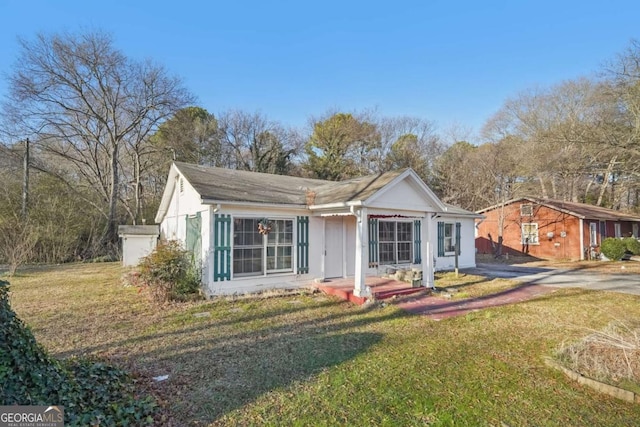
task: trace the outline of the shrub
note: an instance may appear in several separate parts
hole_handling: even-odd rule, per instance
[[[640,242],[636,239],[632,237],[629,237],[622,240],[625,242],[626,250],[634,255],[640,255]]]
[[[10,306],[9,299],[9,282],[0,281],[0,401],[4,405],[62,405],[65,409],[65,425],[74,426],[99,425],[153,425],[156,405],[152,397],[137,396],[135,392],[135,382],[126,372],[100,361],[85,359],[74,359],[63,361],[50,357],[46,351],[35,339],[29,328],[20,320]]]
[[[607,238],[602,241],[601,247],[601,251],[608,259],[613,260],[620,260],[624,254],[626,250],[626,246],[625,242],[621,239],[615,238]]]
[[[173,240],[159,243],[154,251],[142,260],[138,266],[139,278],[144,285],[149,287],[152,297],[159,302],[163,302],[175,300],[182,301],[199,294],[200,284],[200,279],[197,267],[193,261],[189,252],[183,249],[179,242]]]

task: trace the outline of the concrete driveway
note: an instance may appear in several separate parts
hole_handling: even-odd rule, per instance
[[[492,264],[483,264],[479,263],[476,268],[463,270],[468,273],[489,277],[507,278],[521,281],[525,283],[536,284],[566,288],[575,287],[596,290],[603,290],[640,295],[640,274],[634,273],[618,273],[614,274],[600,273],[578,269],[559,269],[548,267],[531,267],[514,265]]]

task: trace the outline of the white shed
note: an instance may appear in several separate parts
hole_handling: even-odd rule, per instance
[[[140,259],[150,254],[156,247],[159,235],[159,225],[125,225],[119,227],[119,236],[122,240],[123,266],[133,266],[138,264]]]

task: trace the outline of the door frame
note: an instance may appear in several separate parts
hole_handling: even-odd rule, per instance
[[[344,218],[341,216],[324,217],[323,234],[323,249],[322,266],[323,278],[344,278],[346,273],[345,270],[346,245],[345,236],[345,225]],[[341,261],[338,266],[332,265],[331,270],[335,269],[336,273],[339,269],[339,274],[337,275],[333,274],[329,275],[328,268],[329,267],[328,262],[327,251],[330,243],[332,244],[342,252]],[[336,225],[336,230],[339,230],[340,238],[333,242],[329,242],[327,231],[327,222],[334,222]]]

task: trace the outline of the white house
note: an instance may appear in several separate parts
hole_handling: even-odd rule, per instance
[[[420,268],[423,272],[423,286],[433,287],[433,268],[453,268],[454,246],[460,248],[459,268],[475,266],[474,220],[478,215],[442,203],[413,170],[409,169],[336,182],[200,166],[176,162],[171,167],[166,187],[155,221],[160,224],[161,238],[181,240],[201,264],[203,285],[209,295],[249,292],[271,288],[303,286],[316,279],[353,277],[355,296],[369,296],[364,278],[381,274],[390,266],[405,268]]]

